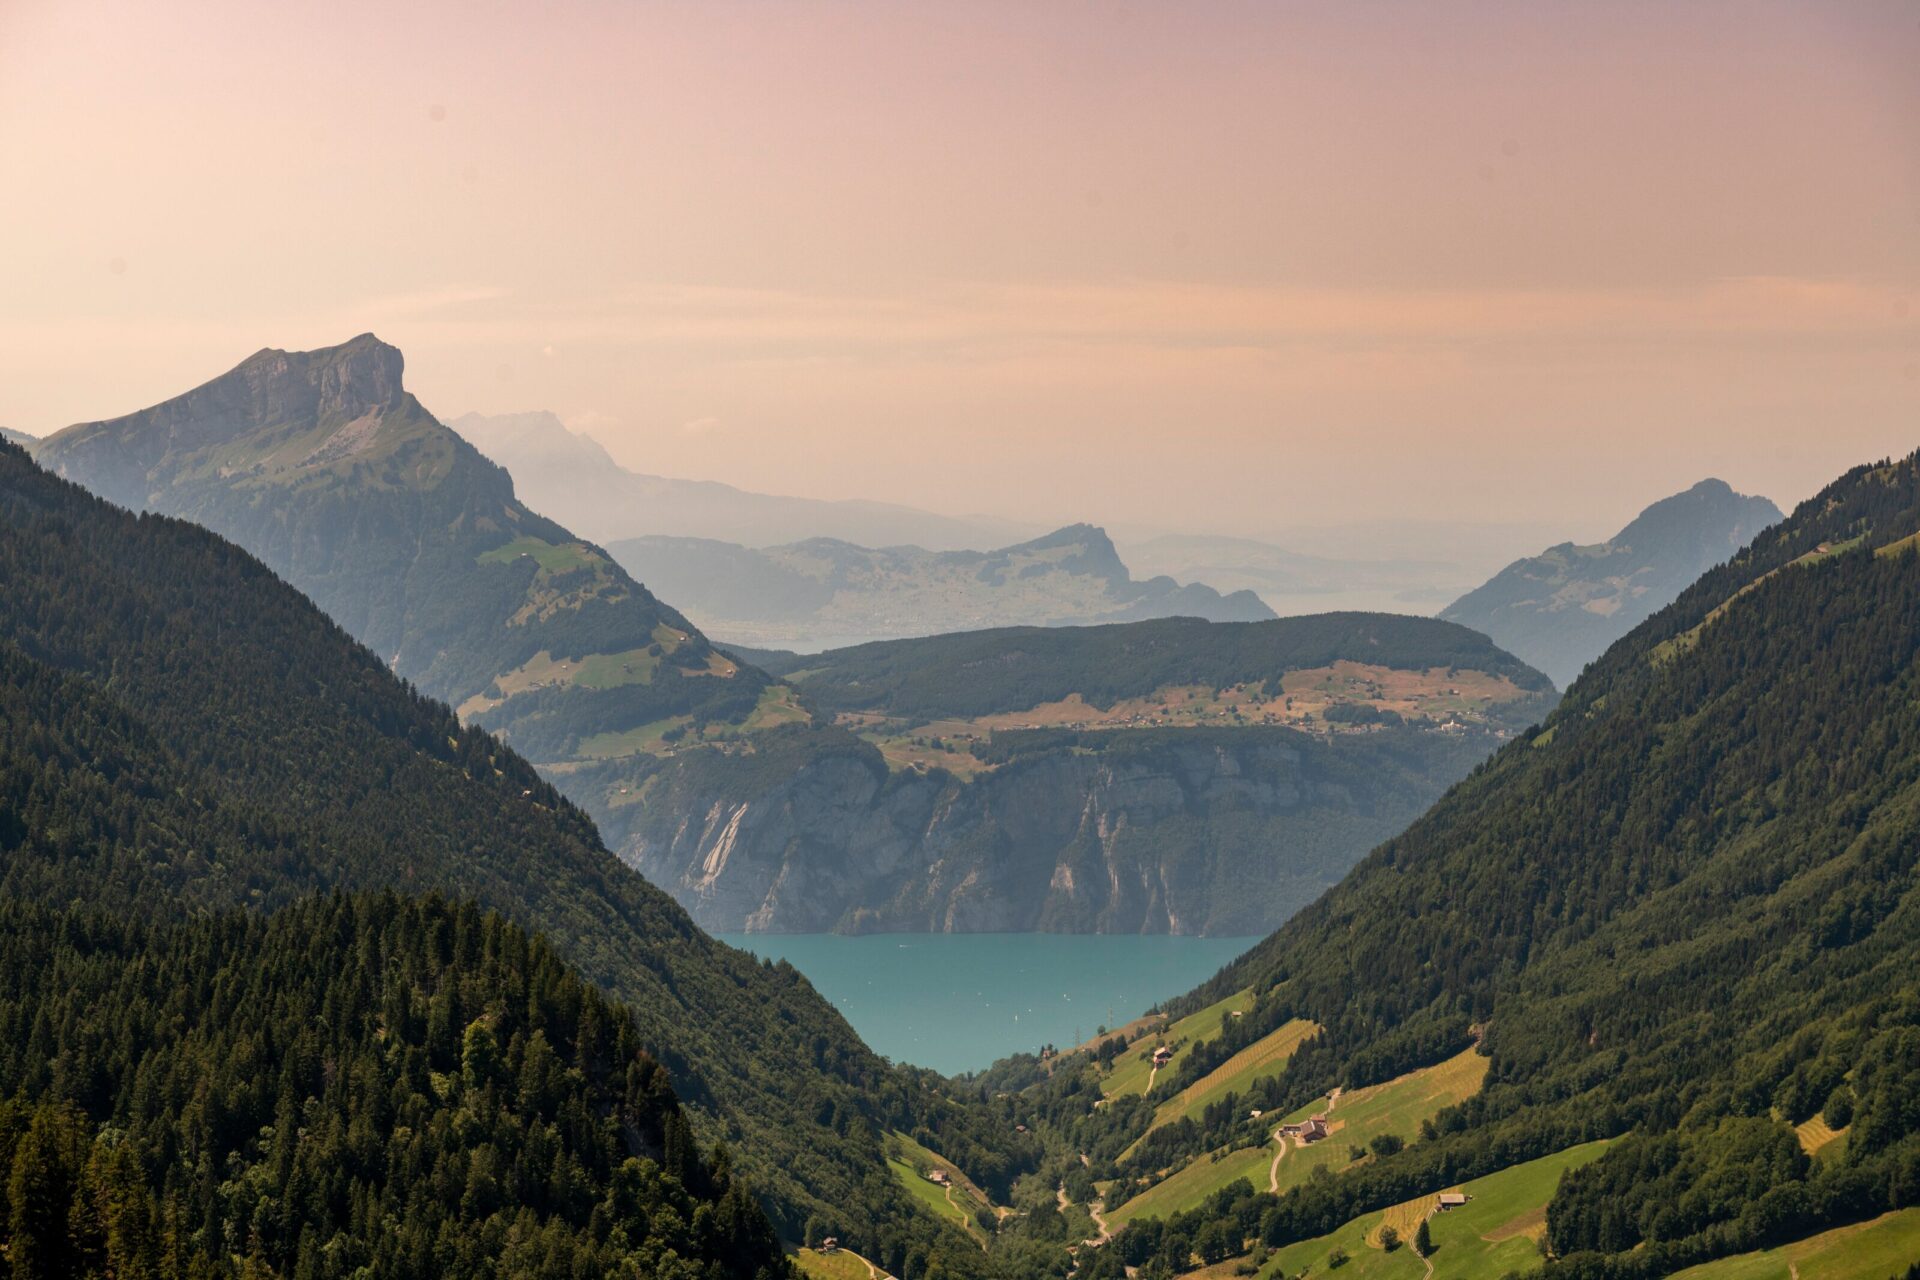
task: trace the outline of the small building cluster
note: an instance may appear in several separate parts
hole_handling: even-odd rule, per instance
[[[1155,1068],[1164,1067],[1170,1062],[1174,1051],[1170,1047],[1162,1046],[1156,1049],[1152,1057],[1152,1061]]]
[[[951,1181],[949,1174],[943,1169],[935,1168],[928,1170],[925,1176],[928,1181],[943,1187],[949,1186]]]
[[[1327,1136],[1329,1131],[1324,1114],[1314,1116],[1303,1122],[1283,1124],[1278,1131],[1282,1138],[1293,1137],[1303,1145],[1319,1141]]]

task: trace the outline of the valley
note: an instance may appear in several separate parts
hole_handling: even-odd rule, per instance
[[[1920,29],[1913,0],[1725,4],[761,3],[0,2],[0,423],[0,1280],[1920,1280]]]
[[[1906,680],[1919,463],[1856,471],[1609,649],[1567,693],[1475,632],[1445,621],[1353,613],[1236,623],[1174,618],[1078,627],[992,629],[801,653],[718,647],[591,545],[521,508],[481,505],[499,533],[447,547],[460,573],[508,574],[488,611],[416,613],[471,636],[421,669],[465,694],[437,737],[347,701],[328,731],[356,743],[326,783],[362,797],[343,831],[439,820],[367,802],[365,767],[443,742],[466,776],[542,823],[578,824],[561,864],[489,863],[487,838],[437,836],[430,875],[557,937],[561,955],[605,984],[686,1090],[686,1131],[741,1145],[769,1224],[810,1274],[868,1271],[1027,1276],[1070,1245],[1086,1280],[1126,1267],[1294,1277],[1300,1269],[1470,1278],[1558,1257],[1634,1256],[1632,1280],[1688,1265],[1736,1276],[1898,1251],[1908,1238],[1891,1178],[1912,1139],[1899,1122],[1910,999],[1898,976],[1900,898],[1806,913],[1832,879],[1813,797],[1847,794],[1857,835],[1837,857],[1876,865],[1855,891],[1897,883],[1905,774],[1867,771],[1838,734],[1900,739],[1910,704],[1864,693]],[[203,683],[332,644],[360,658],[307,660],[309,679],[392,679],[346,638],[202,643],[206,672],[155,684],[128,656],[180,642],[103,633],[72,649],[60,584],[96,577],[88,598],[145,600],[168,576],[121,580],[56,545],[40,512],[57,509],[130,561],[181,553],[17,460],[14,643],[62,680],[92,681],[94,645],[119,654],[109,703],[200,735]],[[210,448],[243,531],[252,490],[287,473],[332,490],[335,459],[373,449],[376,479],[349,472],[352,502],[444,486],[468,464],[414,409],[389,398],[413,443],[377,448],[383,417],[341,412],[250,453]],[[737,1054],[683,993],[762,988],[763,1043],[805,1044],[794,1077],[730,1080]],[[1740,1204],[1802,1197],[1789,1237],[1727,1202],[1689,1198],[1685,1216],[1613,1213],[1688,1178],[1737,1178],[1744,1152],[1770,1152],[1781,1173]],[[1708,761],[1716,773],[1681,788],[1697,807],[1751,778],[1739,820],[1650,814],[1636,791]],[[253,873],[265,907],[295,910],[345,834]],[[1755,918],[1804,969],[1763,981],[1715,958]],[[1820,1035],[1770,1033],[1798,1018],[1781,997],[1816,983],[1843,993]],[[235,891],[188,859],[164,874],[169,894],[223,908]],[[1827,742],[1840,773],[1768,764],[1794,732]],[[273,680],[245,678],[244,714],[285,735],[299,712],[260,699]],[[300,635],[318,616],[254,602],[247,625]],[[50,444],[111,474],[94,427]],[[398,888],[395,868],[348,861],[356,888]],[[235,760],[251,798],[289,765]],[[59,883],[63,872],[37,852],[11,883]],[[490,724],[541,758],[541,778],[485,733]],[[177,441],[200,429],[189,408],[154,416]],[[1668,1070],[1692,1073],[1676,1111],[1657,1099]],[[790,1134],[793,1095],[813,1098],[810,1138]],[[1770,711],[1763,720],[1727,719],[1730,689]],[[692,916],[602,852],[600,833]],[[1812,647],[1843,634],[1852,660],[1821,666]],[[590,922],[605,911],[645,923],[638,939]],[[705,941],[698,924],[723,928],[762,960]],[[1630,981],[1638,1012],[1619,1025],[1614,984]],[[1851,976],[1837,987],[1817,958],[1845,955]],[[1725,867],[1767,868],[1729,891]],[[1715,744],[1675,752],[1674,733]]]

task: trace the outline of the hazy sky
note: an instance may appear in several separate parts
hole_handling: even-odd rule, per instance
[[[1564,521],[1582,537],[1610,530],[1645,502],[1710,473],[1790,504],[1854,461],[1920,446],[1920,3],[1304,4],[609,3],[411,4],[0,0],[0,423],[38,432],[138,408],[212,376],[262,346],[318,347],[370,329],[407,351],[410,384],[438,414],[552,407],[635,468],[791,493],[892,498],[953,511],[1253,531],[1300,522],[1459,517]]]

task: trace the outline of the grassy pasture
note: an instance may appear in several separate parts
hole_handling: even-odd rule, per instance
[[[770,685],[763,692],[742,726],[742,731],[750,733],[791,723],[803,723],[811,719],[810,714],[799,703],[795,689],[786,685]]]
[[[1595,1141],[1464,1183],[1459,1188],[1471,1197],[1466,1207],[1431,1215],[1428,1228],[1434,1244],[1432,1259],[1434,1280],[1472,1280],[1532,1269],[1540,1262],[1536,1241],[1544,1230],[1545,1209],[1565,1171],[1597,1159],[1607,1144]],[[1356,1218],[1327,1235],[1275,1250],[1261,1276],[1271,1278],[1308,1271],[1315,1275],[1334,1273],[1329,1260],[1336,1248],[1345,1252],[1350,1260],[1336,1271],[1342,1280],[1422,1280],[1426,1267],[1409,1245],[1419,1223],[1438,1199],[1436,1193]],[[1405,1243],[1390,1253],[1381,1248],[1382,1228],[1392,1224]]]
[[[1815,1156],[1830,1148],[1835,1141],[1844,1139],[1845,1129],[1834,1130],[1822,1116],[1816,1115],[1811,1119],[1797,1126],[1795,1132],[1803,1151],[1810,1156]],[[1842,1145],[1831,1153],[1836,1155],[1845,1149],[1843,1140]]]
[[[1319,1030],[1317,1024],[1296,1018],[1235,1054],[1217,1068],[1159,1106],[1151,1127],[1155,1128],[1187,1116],[1198,1116],[1206,1107],[1233,1092],[1243,1092],[1255,1079],[1278,1074],[1301,1044]]]
[[[829,1254],[803,1248],[794,1252],[793,1256],[803,1274],[811,1280],[870,1280],[870,1272],[867,1264],[855,1254],[842,1250]]]
[[[1244,990],[1233,994],[1177,1021],[1162,1035],[1148,1035],[1133,1043],[1114,1063],[1101,1082],[1102,1093],[1107,1097],[1145,1093],[1153,1072],[1150,1060],[1154,1047],[1184,1040],[1176,1050],[1167,1070],[1175,1071],[1195,1043],[1216,1037],[1219,1033],[1222,1015],[1231,1012],[1244,1012],[1253,1005],[1252,990]]]
[[[1672,1280],[1887,1280],[1901,1274],[1920,1254],[1920,1208],[1908,1208],[1880,1216],[1868,1222],[1834,1229],[1790,1244],[1763,1251],[1724,1258],[1676,1273]]]
[[[599,560],[582,545],[571,543],[556,545],[534,537],[522,537],[475,557],[478,562],[484,564],[509,564],[524,556],[533,558],[540,568],[549,572],[565,572],[593,567]]]
[[[1279,1147],[1274,1143],[1230,1153],[1218,1159],[1203,1156],[1108,1215],[1116,1223],[1147,1217],[1164,1217],[1196,1207],[1208,1196],[1243,1176],[1258,1190],[1268,1190],[1272,1174],[1281,1192],[1306,1181],[1317,1167],[1337,1174],[1353,1167],[1349,1146],[1365,1146],[1374,1137],[1387,1132],[1414,1141],[1421,1121],[1478,1091],[1489,1062],[1469,1049],[1461,1055],[1377,1086],[1344,1093],[1329,1115],[1330,1137],[1303,1148],[1291,1143],[1276,1169],[1271,1162]],[[1301,1121],[1328,1108],[1324,1098],[1286,1117],[1262,1117],[1269,1132],[1283,1122]]]
[[[878,746],[893,768],[940,767],[966,778],[987,768],[974,752],[998,731],[1056,729],[1120,731],[1146,729],[1272,725],[1307,729],[1326,728],[1326,709],[1338,705],[1363,705],[1412,717],[1479,722],[1501,705],[1529,696],[1509,678],[1477,670],[1437,668],[1419,671],[1341,660],[1330,665],[1286,672],[1274,689],[1265,680],[1219,687],[1197,684],[1161,686],[1144,695],[1121,699],[1106,707],[1096,706],[1077,693],[1022,709],[925,722],[868,711],[842,711],[837,719]],[[813,671],[792,672],[787,679],[802,685]]]
[[[973,1216],[980,1209],[993,1210],[990,1198],[954,1164],[904,1134],[896,1132],[886,1136],[889,1171],[916,1199],[942,1219],[954,1223],[984,1245],[986,1238]],[[946,1171],[952,1183],[951,1198],[947,1190],[927,1180],[921,1171],[936,1168]]]
[[[1269,1167],[1279,1147],[1270,1141],[1264,1145],[1231,1152],[1217,1159],[1204,1155],[1160,1183],[1107,1214],[1110,1223],[1117,1227],[1138,1218],[1166,1218],[1175,1213],[1192,1209],[1214,1193],[1240,1179],[1245,1179],[1257,1190],[1267,1190],[1269,1183]],[[1291,1150],[1282,1164],[1294,1154]]]
[[[1315,1169],[1323,1167],[1336,1174],[1353,1166],[1350,1146],[1366,1147],[1375,1137],[1391,1134],[1412,1143],[1417,1138],[1420,1122],[1478,1092],[1490,1062],[1471,1049],[1435,1066],[1423,1068],[1384,1083],[1343,1093],[1329,1114],[1329,1137],[1304,1148],[1290,1149],[1278,1170],[1280,1191],[1305,1182]],[[1327,1109],[1327,1104],[1320,1100],[1284,1118],[1286,1122],[1300,1122]]]
[[[889,1157],[888,1166],[896,1181],[908,1190],[915,1200],[939,1218],[969,1231],[977,1230],[966,1213],[955,1204],[948,1201],[944,1189],[926,1180],[911,1163],[896,1157]]]
[[[581,740],[576,753],[583,759],[612,759],[646,752],[656,754],[664,753],[668,745],[663,737],[665,733],[675,728],[685,728],[692,723],[692,716],[681,715],[639,726],[629,730],[599,734]]]

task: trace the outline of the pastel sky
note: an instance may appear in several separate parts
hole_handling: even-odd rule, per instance
[[[165,399],[265,346],[320,347],[370,329],[407,351],[411,385],[438,414],[551,407],[637,469],[821,497],[869,496],[1045,523],[1077,518],[1233,533],[1390,518],[1563,521],[1573,537],[1608,533],[1642,504],[1711,473],[1790,505],[1851,463],[1920,446],[1920,4],[1882,3],[804,3],[785,0],[460,3],[0,0],[0,423],[39,433]]]

